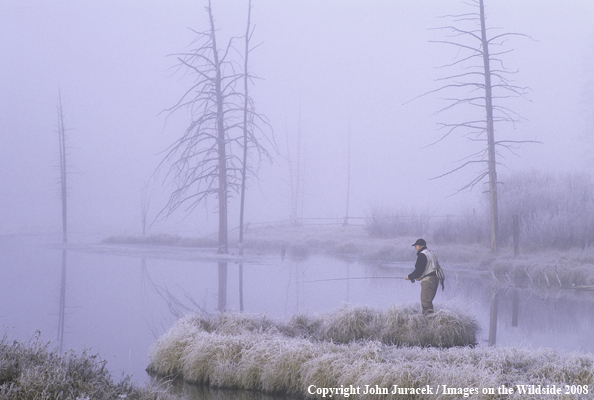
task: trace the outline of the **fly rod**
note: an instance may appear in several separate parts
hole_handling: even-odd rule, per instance
[[[332,281],[347,280],[351,280],[372,279],[395,279],[404,280],[407,278],[401,277],[397,277],[383,276],[381,277],[360,277],[338,278],[332,278],[326,279],[312,280],[297,282],[295,283],[304,283],[321,282]]]

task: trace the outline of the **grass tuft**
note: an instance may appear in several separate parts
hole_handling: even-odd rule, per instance
[[[345,306],[332,313],[326,315],[322,327],[322,332],[321,337],[326,340],[330,340],[336,343],[347,343],[364,339],[377,338],[381,326],[379,326],[380,318],[380,312],[373,308],[362,306]]]

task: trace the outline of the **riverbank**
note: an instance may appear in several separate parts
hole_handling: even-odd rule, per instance
[[[392,239],[379,238],[369,235],[364,226],[339,225],[323,226],[294,226],[286,224],[251,227],[244,234],[244,247],[249,254],[278,254],[284,257],[302,259],[314,254],[357,260],[367,263],[414,262],[415,255],[411,245],[417,237],[400,237]],[[434,244],[428,237],[430,249],[435,251],[441,263],[447,270],[448,264],[467,269],[492,272],[506,284],[562,288],[578,286],[586,290],[594,285],[594,250],[579,248],[564,251],[556,250],[540,250],[522,251],[516,256],[511,247],[504,247],[494,254],[487,246],[459,244]],[[113,236],[103,239],[103,246],[114,245],[110,251],[122,251],[122,245],[132,245],[126,251],[139,251],[156,254],[166,251],[172,257],[234,258],[239,254],[237,236],[232,234],[229,238],[230,256],[216,255],[216,238],[212,236],[200,238],[187,238],[175,235]]]
[[[179,400],[179,398],[167,392],[164,387],[150,386],[142,387],[132,383],[129,376],[124,376],[119,382],[113,379],[105,366],[106,362],[87,351],[77,354],[72,351],[60,354],[55,350],[49,349],[49,343],[43,343],[37,338],[32,339],[29,343],[20,343],[16,341],[9,343],[5,336],[0,343],[0,398],[8,400],[58,399],[105,400],[122,399],[126,398],[140,400]]]
[[[319,225],[297,226],[285,224],[249,227],[244,234],[244,249],[257,253],[275,253],[297,258],[317,254],[356,259],[369,262],[394,262],[414,260],[415,255],[411,245],[418,237],[406,236],[390,239],[370,236],[364,226]],[[102,240],[103,245],[130,245],[172,247],[183,249],[195,248],[215,250],[217,246],[216,235],[196,238],[165,234],[154,234],[145,236],[123,235],[115,235],[107,237]],[[477,246],[461,245],[434,245],[430,243],[430,247],[439,251],[440,260],[461,263],[467,262],[480,265],[490,258],[490,251]],[[236,232],[229,234],[229,248],[232,255],[237,255],[239,245]]]

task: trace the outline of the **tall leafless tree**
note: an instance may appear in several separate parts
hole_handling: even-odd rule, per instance
[[[61,94],[59,93],[58,105],[57,106],[58,121],[57,130],[59,142],[60,172],[60,193],[62,209],[62,239],[63,243],[67,243],[67,184],[66,141],[66,130],[64,124],[63,108],[62,105]]]
[[[230,58],[230,53],[233,49],[233,38],[222,50],[217,43],[217,31],[210,0],[206,9],[208,16],[209,29],[201,32],[194,31],[197,36],[193,43],[195,47],[188,52],[176,54],[179,68],[194,76],[194,83],[175,105],[165,111],[172,112],[189,109],[192,119],[182,136],[168,148],[160,167],[168,165],[167,178],[171,178],[174,189],[165,208],[159,213],[168,215],[184,204],[187,211],[193,210],[198,204],[211,196],[218,198],[218,253],[228,254],[228,193],[230,188],[238,189],[240,170],[237,162],[229,151],[232,142],[239,139],[231,137],[231,130],[240,126],[241,121],[237,122],[237,114],[241,107],[241,97],[235,88],[242,75],[236,71],[237,66]]]
[[[249,55],[257,46],[252,47],[251,43],[255,27],[251,25],[251,18],[252,2],[249,0],[247,17],[246,32],[244,37],[243,70],[243,125],[241,175],[240,209],[239,230],[239,243],[241,255],[243,252],[244,217],[245,211],[246,184],[248,172],[251,170],[249,162],[250,149],[254,150],[258,166],[263,157],[271,161],[271,156],[265,144],[270,145],[276,152],[276,145],[272,136],[266,134],[265,129],[270,131],[270,125],[265,117],[255,111],[255,106],[249,93],[250,84],[255,77],[250,71],[249,64]]]
[[[240,206],[239,221],[239,247],[240,255],[243,255],[244,247],[243,241],[245,228],[244,229],[245,209],[247,175],[251,169],[249,163],[250,148],[254,149],[258,160],[261,161],[263,157],[271,159],[270,154],[266,148],[261,142],[261,139],[265,139],[276,151],[276,146],[272,137],[268,137],[264,132],[264,127],[270,128],[270,125],[265,117],[255,112],[255,106],[249,93],[250,84],[255,77],[250,73],[249,64],[249,54],[258,46],[252,47],[251,42],[254,30],[251,23],[251,19],[252,1],[248,0],[248,8],[246,30],[244,38],[243,69],[243,127],[242,150]],[[244,309],[243,294],[243,261],[239,262],[239,290],[240,310],[242,313]],[[263,134],[259,139],[255,136],[258,132]]]
[[[457,58],[451,63],[441,66],[457,71],[437,80],[445,84],[421,96],[438,92],[446,94],[443,100],[449,103],[438,112],[443,112],[456,108],[468,106],[483,111],[479,114],[468,113],[477,116],[467,120],[439,124],[444,133],[438,142],[455,132],[463,133],[473,142],[483,142],[487,144],[482,149],[461,160],[458,166],[434,178],[440,178],[472,165],[482,166],[480,172],[467,184],[458,190],[471,189],[487,177],[490,208],[491,250],[496,251],[498,244],[499,223],[497,197],[497,167],[501,149],[505,149],[515,154],[520,144],[535,141],[510,139],[496,140],[495,124],[510,123],[514,125],[523,118],[505,104],[508,99],[516,97],[525,97],[528,88],[515,85],[510,77],[517,72],[505,67],[501,56],[514,50],[502,48],[511,36],[527,36],[523,34],[511,32],[490,35],[491,30],[487,27],[484,0],[467,0],[466,4],[474,7],[477,11],[456,15],[448,15],[444,17],[452,20],[451,24],[436,29],[446,32],[446,39],[432,42],[454,46],[458,50]]]
[[[57,111],[58,118],[57,131],[59,142],[60,180],[60,193],[62,209],[62,241],[64,244],[68,242],[67,227],[67,176],[66,129],[64,124],[63,105],[62,107],[61,93],[59,92]],[[62,351],[64,342],[65,313],[66,295],[66,282],[67,260],[67,250],[65,247],[62,251],[61,286],[60,287],[60,300],[58,326],[58,334],[57,339],[60,353]]]
[[[172,113],[183,110],[189,110],[192,119],[182,136],[167,149],[159,168],[167,168],[166,179],[171,179],[173,189],[168,202],[158,216],[168,215],[183,205],[188,212],[210,197],[216,197],[218,202],[218,253],[228,254],[228,201],[231,191],[241,192],[241,224],[243,224],[243,207],[245,199],[245,176],[252,170],[248,164],[249,148],[256,148],[259,156],[268,154],[256,137],[256,133],[267,120],[254,111],[254,104],[248,93],[248,83],[254,77],[247,71],[251,35],[254,30],[250,27],[251,3],[249,5],[243,69],[232,57],[242,54],[233,46],[238,38],[231,38],[224,47],[220,47],[217,41],[218,30],[216,25],[210,0],[205,8],[208,16],[208,29],[200,32],[193,31],[196,35],[192,49],[183,53],[174,54],[180,70],[194,77],[194,82],[175,105],[165,111]],[[240,91],[243,78],[244,92]]]

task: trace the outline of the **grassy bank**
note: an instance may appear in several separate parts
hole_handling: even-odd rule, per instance
[[[390,239],[371,236],[364,226],[296,226],[279,224],[251,227],[244,234],[244,248],[257,252],[283,254],[290,258],[303,258],[313,254],[322,254],[339,257],[354,258],[365,261],[376,262],[409,261],[414,260],[415,255],[411,245],[418,237],[408,236]],[[113,244],[217,248],[215,235],[199,238],[186,238],[176,235],[157,234],[144,236],[111,236],[104,239],[102,243]],[[439,251],[440,260],[447,262],[469,262],[478,266],[490,257],[488,249],[477,246],[460,245],[442,246],[430,244],[431,248]],[[238,245],[237,236],[230,234],[229,243],[232,253]]]
[[[414,250],[410,245],[418,238],[414,237],[401,237],[389,239],[370,236],[366,228],[362,226],[302,226],[276,225],[274,226],[262,226],[248,229],[245,235],[245,247],[253,252],[281,254],[289,258],[302,259],[314,254],[342,257],[374,263],[401,261],[413,263],[415,258]],[[492,271],[507,284],[530,285],[545,287],[565,287],[594,285],[594,249],[550,250],[531,251],[514,256],[512,248],[503,248],[493,255],[487,246],[456,244],[443,245],[431,243],[431,238],[427,237],[431,249],[435,251],[440,261],[446,269],[452,264],[463,264],[464,268],[487,271]],[[153,235],[144,237],[124,236],[106,238],[104,243],[137,244],[191,247],[216,247],[214,238],[191,239],[168,235]],[[230,240],[231,252],[238,243],[232,234]]]
[[[124,377],[118,382],[114,381],[105,366],[105,361],[100,360],[97,356],[84,351],[78,355],[73,352],[59,354],[54,350],[49,349],[49,344],[34,340],[29,343],[9,342],[5,336],[0,343],[0,398],[5,400],[69,399],[92,400],[109,400],[121,398],[140,400],[173,400],[179,398],[169,394],[157,387],[139,387],[131,382],[130,377]]]
[[[523,254],[517,257],[499,257],[491,263],[490,268],[502,283],[523,286],[535,286],[551,288],[586,287],[594,285],[594,252],[588,250],[536,252],[536,253]]]
[[[217,247],[217,239],[208,237],[204,238],[189,238],[178,235],[162,234],[152,234],[150,235],[120,235],[110,236],[104,239],[102,242],[108,244],[120,244],[143,245],[173,246],[184,247]]]
[[[379,399],[393,399],[397,398],[420,399],[428,397],[422,394],[399,395],[395,394],[362,395],[365,385],[392,388],[394,384],[404,388],[422,388],[429,384],[433,389],[446,385],[452,388],[475,388],[479,393],[471,398],[500,399],[542,399],[542,395],[497,395],[496,389],[502,385],[509,387],[516,385],[586,385],[594,382],[594,357],[542,349],[490,348],[452,347],[447,349],[432,347],[390,345],[378,340],[361,339],[339,344],[332,340],[314,340],[307,323],[301,325],[302,331],[296,328],[297,334],[287,334],[284,328],[271,322],[264,317],[256,318],[226,316],[208,320],[194,315],[182,318],[156,342],[151,351],[151,362],[147,370],[160,375],[177,375],[187,381],[214,387],[234,388],[276,393],[286,393],[301,397],[316,398],[321,396],[311,393],[312,388],[362,387],[360,395],[353,394],[352,398]],[[437,397],[445,399],[464,398],[463,394]],[[358,331],[356,322],[348,322],[349,330]],[[495,394],[482,395],[482,390],[495,389]],[[299,327],[294,318],[286,324]],[[577,398],[577,396],[560,396],[555,398]]]

